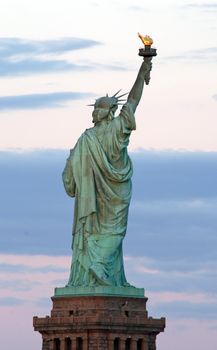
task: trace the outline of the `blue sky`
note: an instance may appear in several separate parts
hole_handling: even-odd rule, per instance
[[[166,0],[162,3],[158,0],[137,1],[127,0],[81,0],[76,3],[70,0],[38,2],[8,0],[1,6],[0,67],[0,166],[1,170],[0,193],[0,300],[2,333],[1,340],[5,350],[11,350],[15,345],[22,350],[39,350],[41,341],[40,335],[32,331],[32,315],[49,315],[54,287],[64,285],[68,277],[71,258],[71,234],[73,210],[73,201],[65,195],[61,179],[61,173],[70,148],[85,129],[92,126],[91,109],[87,105],[106,93],[112,94],[121,88],[125,93],[131,88],[141,62],[137,51],[141,45],[136,32],[152,35],[159,55],[154,59],[150,85],[144,89],[143,97],[136,114],[137,129],[132,135],[129,149],[134,164],[133,193],[127,234],[124,245],[125,267],[128,280],[137,286],[145,287],[148,303],[149,314],[154,317],[166,316],[167,320],[166,332],[158,337],[158,350],[204,349],[204,344],[209,344],[208,349],[215,350],[217,338],[217,296],[216,292],[217,246],[217,191],[216,187],[217,163],[217,71],[216,67],[217,53],[217,1]],[[10,337],[12,327],[15,337]]]

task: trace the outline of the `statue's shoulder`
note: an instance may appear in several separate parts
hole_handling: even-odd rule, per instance
[[[80,136],[78,140],[79,140],[89,135],[94,133],[94,129],[93,131],[94,127],[91,128],[89,128],[85,129],[85,130]]]
[[[95,127],[90,127],[92,128],[88,128],[83,132],[82,136],[83,135],[85,136],[92,135],[95,133]]]
[[[78,141],[81,140],[88,139],[92,139],[95,135],[95,128],[93,127],[86,129],[81,135]]]
[[[126,102],[122,107],[120,111],[120,115],[124,113],[133,114],[134,114],[132,106],[130,102]]]
[[[85,130],[85,134],[87,132],[92,132],[95,128],[95,126],[94,126],[90,128],[88,128]]]

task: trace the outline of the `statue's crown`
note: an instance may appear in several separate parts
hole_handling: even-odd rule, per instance
[[[106,108],[110,109],[114,107],[116,107],[123,104],[122,102],[126,100],[124,99],[119,99],[122,97],[128,94],[128,93],[123,94],[118,96],[118,93],[122,90],[120,90],[112,96],[110,98],[107,93],[106,96],[100,97],[98,100],[97,98],[94,104],[87,105],[89,106],[93,106],[96,108]]]

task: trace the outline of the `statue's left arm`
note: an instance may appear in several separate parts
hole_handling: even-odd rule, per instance
[[[74,197],[75,195],[75,183],[74,179],[72,166],[71,161],[71,157],[73,157],[73,150],[70,150],[70,155],[67,160],[66,163],[65,167],[62,174],[63,183],[67,194],[71,197]]]
[[[133,111],[134,113],[140,101],[142,94],[144,85],[144,81],[148,86],[148,84],[150,80],[150,73],[152,66],[151,59],[153,58],[149,57],[145,57],[143,62],[140,68],[135,82],[128,96],[127,103],[130,104]]]

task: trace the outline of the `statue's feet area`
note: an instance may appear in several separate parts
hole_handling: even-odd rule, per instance
[[[104,274],[102,270],[98,269],[98,266],[92,266],[90,269],[90,271],[94,276],[96,279],[96,280],[100,286],[112,286],[112,284],[110,280],[106,277],[105,272]]]
[[[87,296],[124,296],[131,297],[144,298],[144,289],[142,288],[138,288],[131,286],[112,286],[108,285],[96,286],[71,286],[67,285],[69,286],[55,288],[55,291],[54,296]]]

